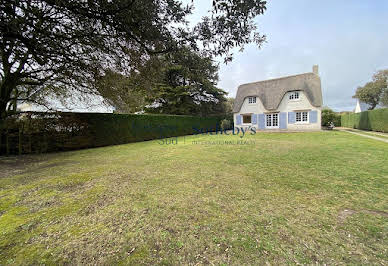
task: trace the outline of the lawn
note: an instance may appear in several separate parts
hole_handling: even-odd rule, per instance
[[[69,152],[41,155],[0,158],[0,264],[12,263],[19,264],[113,264],[255,264],[268,262],[272,264],[342,264],[386,264],[388,257],[388,144],[383,142],[343,132],[330,131],[305,133],[260,133],[243,136],[196,136],[182,137],[170,144],[154,141]]]

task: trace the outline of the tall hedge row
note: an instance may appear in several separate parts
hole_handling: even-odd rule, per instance
[[[366,130],[385,132],[388,132],[388,108],[383,109],[379,109],[361,112],[362,113],[353,113],[343,114],[341,117],[341,126],[344,127]]]
[[[122,114],[96,113],[67,113],[63,112],[51,113],[28,112],[16,114],[6,120],[5,128],[0,138],[0,150],[1,154],[16,154],[35,153],[70,150],[103,146],[149,140],[155,139],[194,134],[204,131],[213,131],[220,127],[220,121],[226,117],[200,117],[168,115],[144,115]]]

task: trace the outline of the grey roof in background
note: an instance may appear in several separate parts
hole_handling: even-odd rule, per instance
[[[322,95],[320,78],[317,74],[311,73],[302,74],[278,78],[245,84],[239,86],[237,92],[233,107],[233,112],[239,112],[243,103],[245,98],[251,96],[255,96],[259,97],[266,110],[276,110],[284,96],[288,92],[297,90],[304,91],[311,104],[316,107],[322,107]]]

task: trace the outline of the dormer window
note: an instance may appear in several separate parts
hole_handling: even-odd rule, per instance
[[[249,104],[253,104],[256,103],[256,97],[248,97],[248,102]]]
[[[289,95],[289,100],[295,100],[299,99],[299,91],[293,91],[295,92],[291,92]]]

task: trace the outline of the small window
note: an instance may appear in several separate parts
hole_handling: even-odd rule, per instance
[[[302,112],[296,112],[296,122],[308,122],[308,112],[306,111]]]
[[[294,100],[299,99],[299,92],[297,91],[293,92],[291,92],[289,96],[290,101],[291,100]]]
[[[248,102],[249,104],[253,104],[256,103],[256,97],[248,97]]]
[[[243,115],[243,122],[244,124],[248,124],[251,123],[251,115]]]

